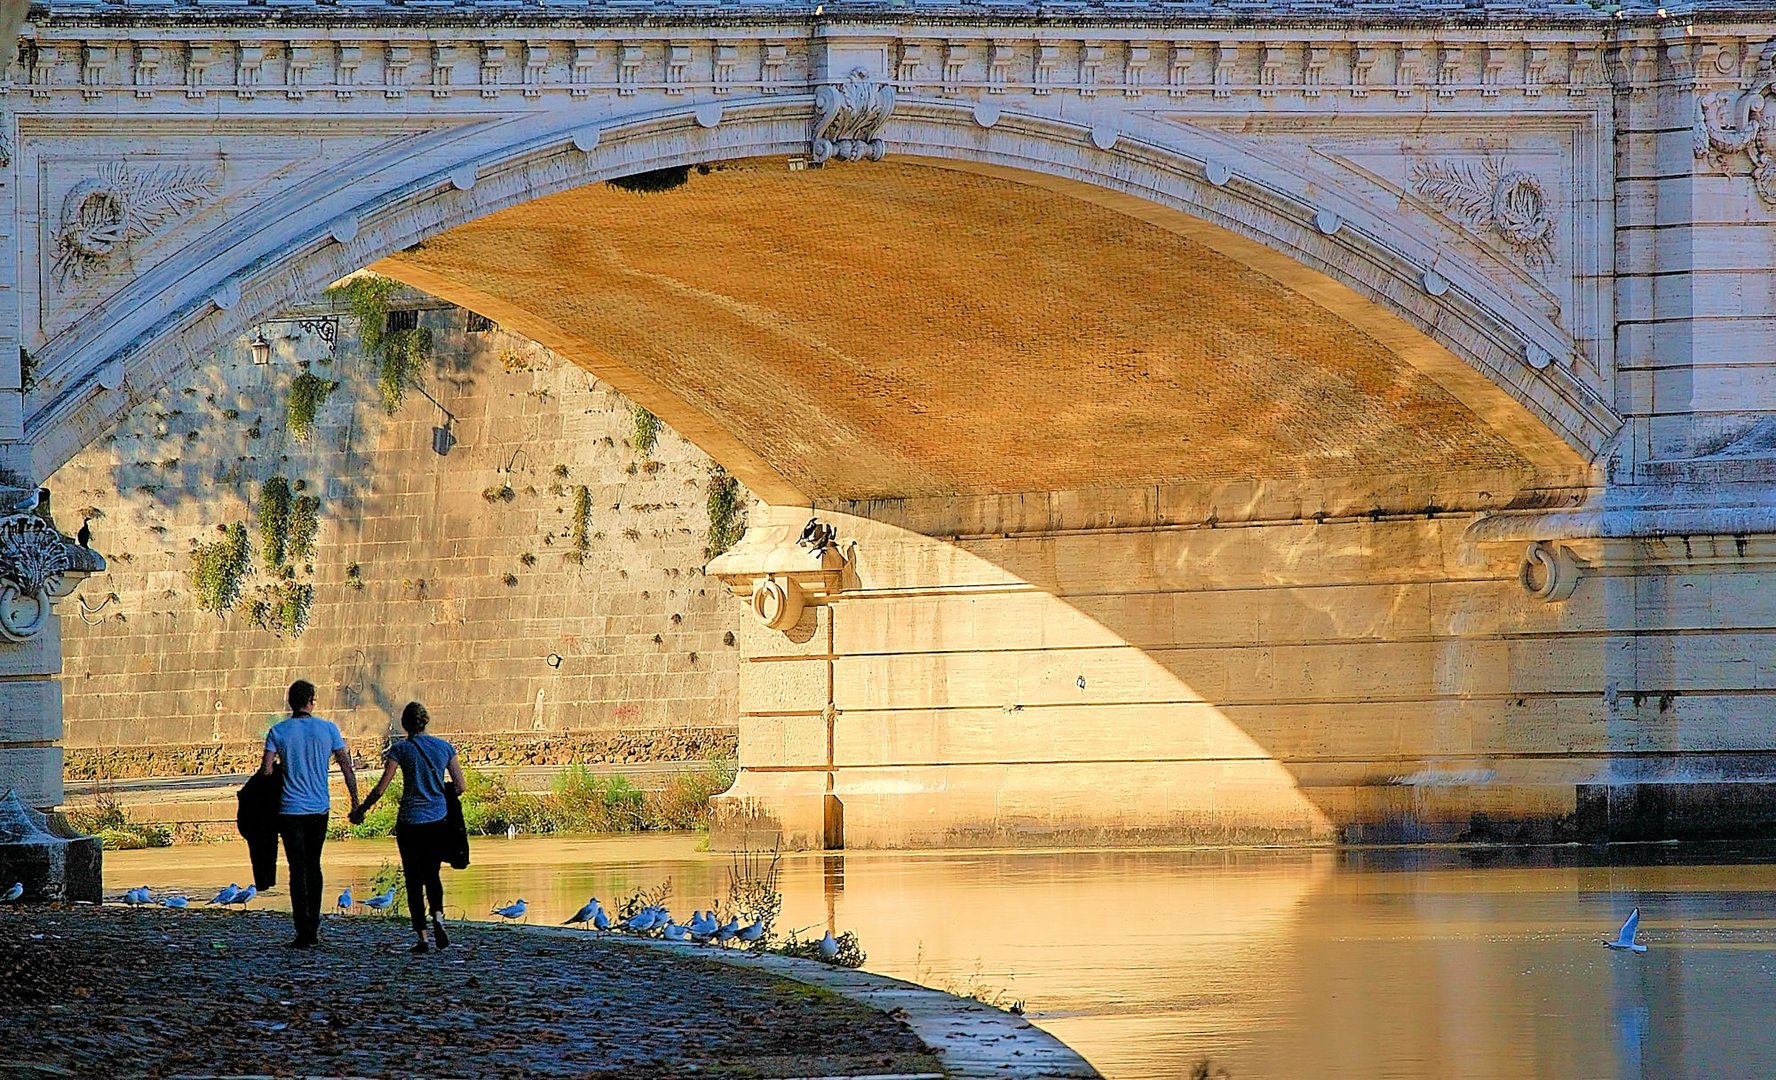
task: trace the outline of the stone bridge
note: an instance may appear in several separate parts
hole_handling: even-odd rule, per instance
[[[57,0],[11,11],[19,46],[0,104],[0,457],[25,492],[188,366],[331,281],[368,266],[531,336],[643,404],[727,467],[760,499],[743,542],[709,566],[759,616],[743,640],[741,778],[717,804],[725,835],[800,845],[1665,837],[1768,832],[1776,823],[1776,472],[1776,141],[1762,121],[1776,75],[1776,10],[1764,5],[1156,0],[655,3],[597,0]],[[0,657],[0,779],[43,808],[60,802],[58,643],[52,621]],[[13,605],[44,611],[67,581],[14,572]],[[831,544],[796,542],[811,515],[837,530]]]

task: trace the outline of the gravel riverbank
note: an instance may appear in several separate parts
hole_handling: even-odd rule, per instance
[[[291,932],[287,916],[270,913],[73,906],[0,911],[0,1076],[155,1077],[196,1076],[522,1077],[799,1077],[942,1072],[923,1044],[898,1019],[827,990],[698,958],[471,923],[453,926],[451,948],[413,956],[405,922],[363,917],[324,919],[321,948],[297,952],[282,947]]]

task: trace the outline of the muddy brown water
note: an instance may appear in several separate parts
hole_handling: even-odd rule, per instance
[[[1184,1077],[1205,1058],[1235,1080],[1262,1078],[1776,1078],[1776,852],[1740,846],[1681,848],[1381,851],[1294,850],[867,852],[783,857],[784,928],[856,930],[874,971],[1027,1007],[1028,1015],[1114,1078]],[[673,910],[682,916],[725,896],[732,858],[698,850],[700,837],[676,835],[479,839],[469,870],[445,873],[450,914],[486,919],[492,906],[525,897],[535,922],[560,922],[594,894],[606,902],[671,878]],[[207,899],[219,886],[248,876],[244,843],[106,853],[109,893],[144,884]],[[349,883],[357,894],[394,851],[392,841],[350,841],[327,845],[328,904]],[[1642,910],[1642,956],[1603,949],[1599,944],[1636,905]],[[282,888],[257,903],[288,906]]]

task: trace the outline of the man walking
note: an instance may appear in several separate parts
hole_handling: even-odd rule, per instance
[[[308,680],[296,680],[288,690],[289,718],[274,725],[267,736],[261,772],[270,776],[277,758],[284,762],[284,784],[279,810],[279,832],[287,854],[295,937],[288,946],[308,949],[317,944],[322,890],[321,852],[327,834],[330,806],[328,781],[330,759],[338,761],[354,811],[360,802],[352,760],[336,724],[311,714],[317,691]]]

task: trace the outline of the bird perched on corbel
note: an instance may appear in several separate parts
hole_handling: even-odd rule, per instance
[[[76,541],[80,547],[90,549],[91,532],[90,525],[90,518],[83,518],[83,522],[76,536]]]
[[[827,549],[836,546],[836,529],[833,525],[819,521],[818,517],[811,517],[802,531],[797,541],[797,545],[808,549],[814,559],[819,560],[823,557]]]

